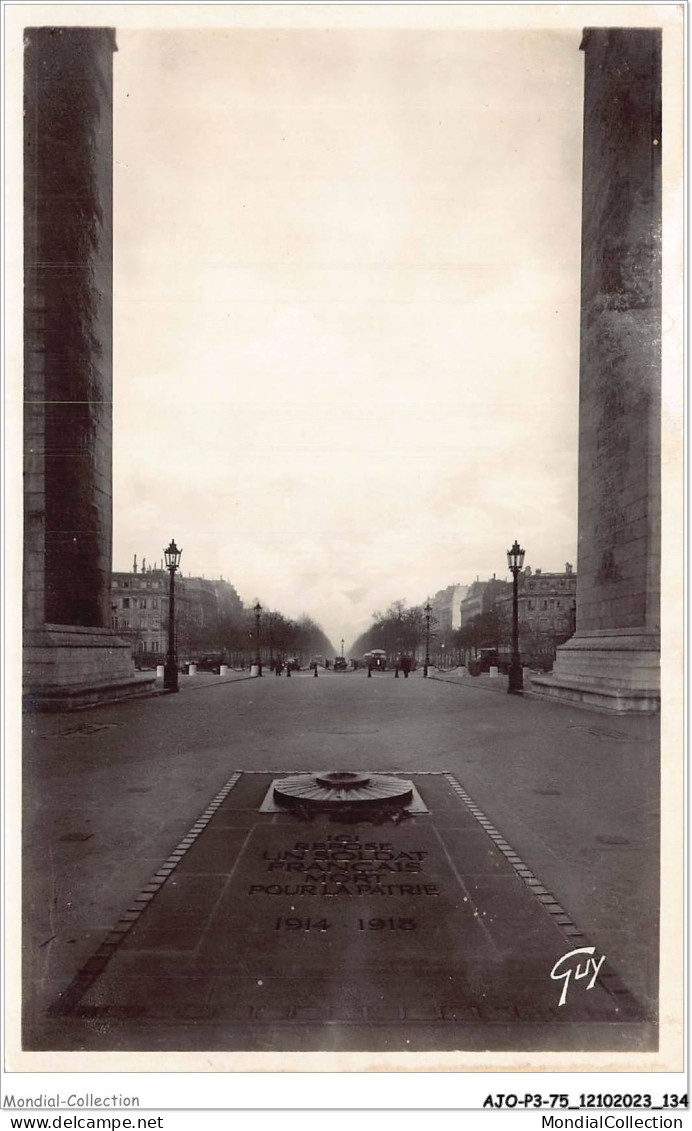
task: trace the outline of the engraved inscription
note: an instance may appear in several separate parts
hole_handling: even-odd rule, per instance
[[[399,850],[391,841],[363,840],[356,834],[327,835],[322,841],[295,840],[290,848],[265,850],[261,857],[261,866],[266,874],[264,883],[250,883],[247,893],[252,896],[265,895],[333,897],[338,896],[436,896],[441,894],[438,884],[427,881],[424,875],[428,851],[420,849]]]
[[[355,927],[360,931],[407,931],[416,929],[418,923],[412,918],[382,918],[377,917],[366,919],[360,918],[354,923],[342,923],[338,926]],[[334,924],[326,918],[316,919],[293,916],[281,916],[276,919],[274,927],[275,931],[315,931],[324,932],[330,930]]]

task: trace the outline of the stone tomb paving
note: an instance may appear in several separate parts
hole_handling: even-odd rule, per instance
[[[261,1050],[642,1049],[655,1047],[655,1027],[606,961],[572,921],[567,910],[541,884],[451,774],[407,774],[429,811],[395,820],[342,820],[330,813],[303,820],[291,813],[259,811],[275,773],[237,772],[121,918],[107,939],[53,1006],[48,1048]]]

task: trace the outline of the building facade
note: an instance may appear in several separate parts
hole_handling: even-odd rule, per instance
[[[469,587],[458,584],[453,584],[435,593],[430,602],[433,609],[433,614],[436,632],[443,634],[456,630],[461,626],[461,603],[466,596]]]
[[[547,572],[527,566],[518,578],[519,649],[525,661],[548,670],[552,665],[557,647],[568,639],[575,631],[577,576],[570,562],[562,572]],[[467,630],[464,636],[466,659],[492,653],[502,664],[512,650],[513,584],[495,577],[486,581],[475,580],[462,604],[462,628]]]
[[[135,655],[144,653],[164,656],[167,649],[167,620],[169,576],[166,570],[149,568],[138,571],[136,567],[130,572],[113,572],[111,584],[111,600],[112,626],[123,639],[129,640]],[[182,596],[182,586],[177,583],[176,596]]]
[[[146,567],[146,558],[138,569],[136,556],[130,572],[113,572],[111,586],[112,627],[120,637],[129,641],[134,657],[152,662],[160,655],[162,662],[168,648],[168,619],[169,573],[164,568]],[[234,587],[223,579],[208,579],[201,577],[186,577],[179,573],[176,577],[176,637],[180,659],[193,658],[193,652],[222,646],[223,622],[244,612],[243,605]]]
[[[571,563],[566,563],[565,572],[543,572],[540,568],[533,571],[528,567],[520,574],[518,584],[518,611],[520,626],[527,632],[552,634],[559,637],[566,637],[575,631],[577,576]],[[507,594],[501,602],[508,615],[511,614],[512,596]]]
[[[494,574],[493,578],[483,581],[478,578],[468,587],[466,594],[460,604],[460,627],[467,627],[474,619],[491,610],[496,603],[509,593],[511,593],[511,586],[509,582],[497,579]]]

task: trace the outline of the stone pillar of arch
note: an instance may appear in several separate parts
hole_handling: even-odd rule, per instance
[[[111,28],[29,27],[24,32],[24,387],[24,694],[29,707],[61,709],[139,691],[129,645],[111,630],[112,455],[112,81],[115,34]]]
[[[615,712],[656,712],[660,697],[660,587],[661,269],[661,33],[658,29],[588,28],[581,43],[585,56],[579,452],[577,619],[575,636],[559,648],[552,675],[533,679],[532,688],[541,694]]]

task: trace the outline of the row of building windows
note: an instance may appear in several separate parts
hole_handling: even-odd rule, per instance
[[[554,631],[564,629],[569,629],[570,624],[569,620],[566,616],[554,618],[541,616],[534,616],[526,619],[526,623],[529,629],[533,630],[537,628],[541,630],[551,629]]]
[[[152,618],[150,624],[148,618],[144,617],[139,617],[137,621],[137,627],[142,628],[149,628],[152,630],[160,630],[161,624],[159,618]],[[129,617],[114,618],[114,627],[120,629],[128,629],[132,628],[132,623]]]
[[[134,598],[125,597],[121,598],[122,608],[127,609],[131,608],[147,609],[148,605],[147,603],[148,599],[146,598]],[[159,599],[155,597],[150,599],[150,607],[153,608],[159,609]]]
[[[549,579],[538,581],[532,580],[525,583],[528,590],[556,588],[556,586],[561,589],[567,588],[572,589],[576,589],[576,577],[568,580],[561,579],[557,581]]]
[[[159,580],[141,578],[140,576],[136,576],[136,581],[133,585],[129,579],[122,579],[114,578],[112,583],[114,588],[130,589],[131,587],[139,589],[161,589],[165,583]]]

